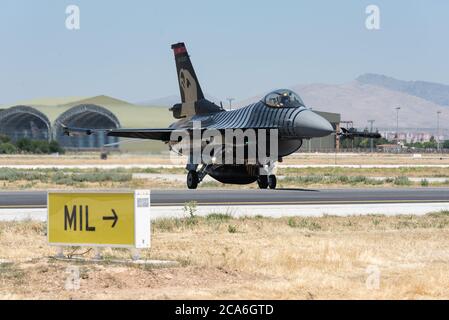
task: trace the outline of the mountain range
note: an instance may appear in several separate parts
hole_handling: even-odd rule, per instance
[[[358,77],[356,80],[361,83],[364,84],[379,86],[384,88],[409,94],[435,103],[444,106],[449,106],[449,85],[423,81],[404,81],[383,75],[367,73]]]

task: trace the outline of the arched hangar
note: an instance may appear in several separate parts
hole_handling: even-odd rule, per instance
[[[54,140],[58,141],[63,146],[67,148],[78,148],[85,149],[100,148],[104,145],[118,142],[118,138],[114,137],[109,137],[105,134],[98,134],[80,137],[71,137],[63,135],[63,125],[71,127],[101,129],[107,128],[114,129],[120,128],[120,121],[112,112],[105,108],[94,104],[81,104],[73,107],[62,113],[55,121],[53,126]]]
[[[0,112],[0,134],[7,135],[14,141],[16,141],[22,138],[27,138],[39,140],[47,140],[51,138],[51,125],[47,116],[43,113],[33,107],[20,105],[21,106],[15,106],[4,110]]]
[[[2,106],[0,110],[0,133],[9,136],[12,140],[16,141],[22,138],[27,138],[37,140],[57,140],[61,146],[67,149],[82,150],[89,150],[100,149],[106,144],[114,144],[119,141],[119,138],[96,134],[82,137],[70,137],[62,135],[62,125],[74,127],[79,127],[105,129],[113,129],[123,127],[131,128],[162,127],[168,126],[172,121],[171,113],[167,107],[153,107],[139,106],[120,100],[106,96],[98,96],[89,98],[70,98],[38,100],[29,101],[9,106]],[[167,149],[162,142],[141,141],[129,147],[120,145],[120,149],[142,151],[160,152]]]

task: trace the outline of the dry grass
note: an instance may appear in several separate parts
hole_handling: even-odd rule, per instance
[[[4,190],[39,190],[68,188],[87,189],[133,189],[137,188],[164,189],[184,189],[186,170],[182,168],[139,168],[127,169],[123,168],[109,169],[94,168],[90,169],[13,169],[0,167],[0,187]],[[319,188],[366,187],[440,187],[449,185],[449,168],[431,167],[377,168],[281,168],[277,170],[279,188],[294,188],[298,187]],[[227,185],[214,181],[206,180],[199,185],[201,189],[229,188],[239,189],[243,188],[248,189],[258,188],[257,183],[242,186],[238,185]],[[433,181],[427,177],[437,177],[442,179],[437,181]],[[137,173],[143,173],[144,175],[132,177]],[[419,177],[416,181],[408,178]],[[384,177],[381,180],[375,177]]]
[[[4,181],[0,181],[1,190],[39,190],[62,189],[66,189],[70,188],[94,190],[103,189],[117,190],[122,189],[137,189],[141,188],[146,189],[162,189],[185,188],[185,183],[179,183],[168,180],[160,179],[135,179],[128,182],[113,182],[109,181],[103,182],[82,182],[71,185],[62,184],[58,184],[50,182],[45,182],[21,180],[12,182]]]
[[[449,154],[422,154],[421,157],[413,157],[413,154],[398,154],[370,153],[361,153],[357,154],[345,153],[297,153],[284,158],[284,164],[327,164],[332,165],[336,164],[341,165],[433,165],[449,165]]]
[[[65,263],[46,258],[55,251],[46,245],[45,227],[42,223],[26,222],[0,222],[0,258],[11,260],[12,264],[0,266],[0,298],[55,299],[98,299],[130,298],[189,299],[212,298],[335,299],[347,298],[352,299],[406,299],[449,298],[449,211],[420,217],[412,216],[399,216],[395,217],[373,216],[269,219],[260,217],[236,219],[220,214],[204,218],[169,219],[159,220],[153,224],[152,249],[143,251],[143,257],[155,259],[171,259],[181,262],[181,267],[160,269],[108,264]],[[64,288],[69,265],[75,265],[79,267],[81,277],[79,290],[71,291]],[[380,270],[380,289],[367,288],[366,282],[371,268]],[[105,253],[107,258],[127,256],[127,251],[107,249]]]
[[[83,153],[73,154],[69,153],[65,155],[56,156],[50,155],[0,155],[0,166],[3,165],[116,165],[139,164],[143,165],[148,164],[171,164],[169,157],[162,155],[145,155],[111,154],[107,160],[100,160],[100,152],[97,153]]]
[[[413,167],[391,168],[355,168],[333,167],[327,168],[279,168],[277,172],[278,175],[293,176],[322,175],[356,176],[377,177],[395,177],[399,176],[416,177],[449,177],[449,168],[435,167]]]
[[[78,165],[82,164],[89,165],[103,165],[108,164],[112,165],[149,164],[175,164],[184,165],[186,161],[186,157],[174,157],[172,160],[168,154],[126,154],[114,153],[109,156],[107,160],[101,160],[98,152],[69,154],[59,156],[45,155],[0,155],[0,165],[9,165],[13,164],[18,165]],[[433,154],[424,154],[420,157],[415,157],[411,154],[388,154],[376,153],[372,154],[368,153],[355,154],[345,153],[306,153],[300,152],[284,158],[283,164],[290,165],[305,165],[328,164],[332,165],[336,164],[345,165],[419,165],[449,165],[449,155]]]

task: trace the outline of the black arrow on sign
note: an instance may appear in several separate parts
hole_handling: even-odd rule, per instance
[[[114,228],[117,223],[118,219],[118,216],[113,208],[112,210],[111,208],[113,216],[105,216],[104,215],[103,220],[107,221],[105,220],[112,220],[114,221],[112,225],[112,228]]]

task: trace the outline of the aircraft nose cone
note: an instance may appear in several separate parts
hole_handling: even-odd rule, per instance
[[[310,110],[304,110],[296,117],[294,125],[296,133],[301,137],[305,138],[322,137],[326,136],[334,132],[334,129],[328,120]]]

